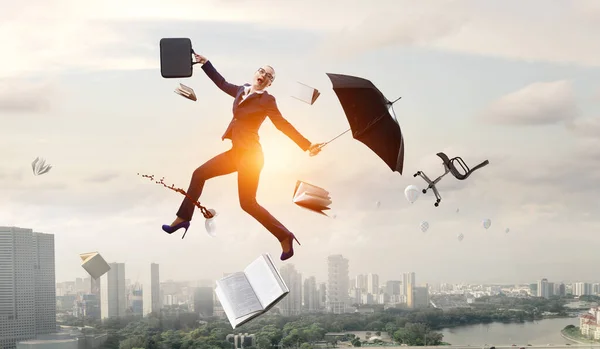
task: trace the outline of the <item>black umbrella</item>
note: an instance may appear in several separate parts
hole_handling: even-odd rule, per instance
[[[353,138],[363,143],[379,156],[392,170],[402,174],[404,159],[404,141],[399,124],[390,113],[393,109],[393,104],[401,98],[391,102],[383,95],[372,82],[363,78],[353,76],[327,73],[333,85],[333,89],[338,97],[350,125],[350,129],[339,135],[323,145],[329,143],[352,129]]]

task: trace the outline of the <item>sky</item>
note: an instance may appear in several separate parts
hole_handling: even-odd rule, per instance
[[[350,261],[350,277],[363,273],[378,273],[381,281],[401,279],[401,273],[414,271],[418,282],[529,283],[544,277],[552,281],[599,281],[594,272],[600,228],[600,69],[600,4],[593,0],[415,1],[302,0],[258,0],[106,1],[95,3],[67,0],[15,2],[0,0],[0,40],[3,44],[0,68],[0,225],[22,227],[55,235],[56,277],[58,282],[85,276],[78,254],[97,250],[109,262],[125,262],[128,280],[147,283],[152,262],[160,264],[162,280],[216,279],[229,272],[240,271],[262,253],[270,253],[280,266],[290,262],[305,276],[327,281],[327,256],[340,253]],[[171,37],[190,37],[195,51],[207,57],[227,80],[238,85],[249,81],[257,67],[270,63],[278,75],[270,90],[284,116],[312,143],[326,142],[350,127],[326,73],[354,75],[371,80],[390,101],[402,97],[394,106],[405,142],[404,174],[392,172],[378,156],[348,133],[324,147],[321,153],[312,158],[266,120],[259,132],[266,159],[256,199],[292,231],[301,243],[291,261],[279,262],[279,241],[238,206],[236,174],[208,180],[200,202],[218,212],[216,238],[207,235],[202,215],[197,211],[185,239],[162,232],[161,224],[171,224],[183,197],[136,174],[153,174],[178,187],[187,188],[194,168],[232,146],[220,138],[231,119],[232,98],[218,89],[197,66],[191,79],[165,79],[160,76],[159,40]],[[443,200],[438,208],[431,192],[411,204],[404,196],[404,188],[411,184],[424,188],[425,181],[412,175],[419,170],[434,178],[444,171],[437,153],[441,151],[452,157],[460,156],[471,167],[487,159],[491,163],[462,182],[448,175],[437,185]],[[331,219],[293,205],[291,201],[297,179],[328,189],[332,198]],[[313,106],[292,98],[299,82],[316,87],[322,94]],[[34,177],[30,164],[38,155],[54,167],[46,174]],[[172,92],[181,82],[194,89],[199,98],[194,103]],[[424,234],[419,227],[423,220],[431,226]],[[483,229],[483,219],[492,220],[490,229]]]

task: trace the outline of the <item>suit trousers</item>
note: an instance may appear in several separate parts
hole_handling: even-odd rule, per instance
[[[210,159],[194,171],[187,192],[193,201],[185,197],[177,213],[178,217],[190,222],[196,208],[194,201],[198,201],[202,193],[205,182],[211,178],[237,172],[238,176],[238,192],[240,205],[242,209],[253,217],[260,223],[280,241],[286,240],[291,235],[290,231],[264,208],[258,204],[256,197],[260,175],[264,164],[264,156],[261,148],[239,148],[235,147]]]

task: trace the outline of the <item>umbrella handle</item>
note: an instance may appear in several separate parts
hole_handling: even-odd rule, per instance
[[[350,131],[351,131],[350,127],[349,129],[345,131],[328,141],[320,145],[322,146],[318,147],[321,149],[322,148],[326,145]]]

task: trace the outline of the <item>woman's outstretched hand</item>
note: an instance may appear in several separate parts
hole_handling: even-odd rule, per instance
[[[208,60],[207,58],[201,55],[197,54],[194,53],[195,61],[201,64],[203,64],[207,62]]]
[[[311,144],[311,145],[308,150],[309,150],[309,154],[310,156],[314,156],[318,154],[321,151],[322,147],[325,143],[319,143],[315,144]]]

